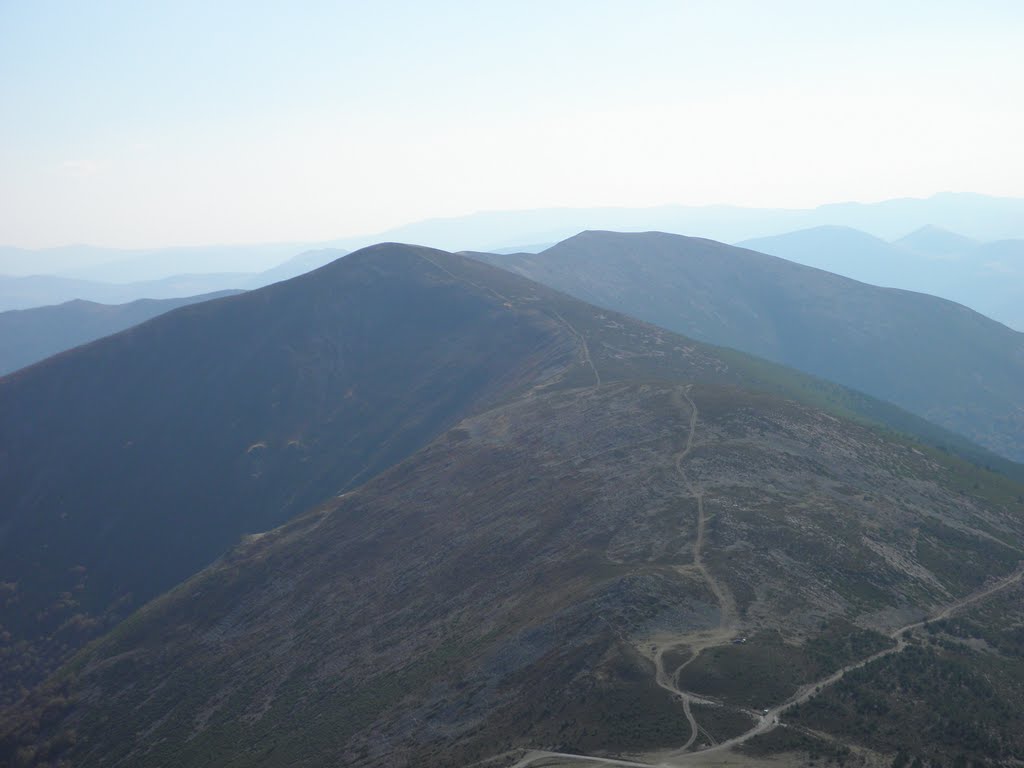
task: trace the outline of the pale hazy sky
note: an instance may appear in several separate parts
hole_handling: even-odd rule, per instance
[[[827,202],[923,196],[945,189],[1024,197],[1024,3],[1019,0],[702,1],[379,2],[139,2],[0,0],[0,244],[34,247],[80,242],[128,246],[326,239],[375,231],[414,220],[490,209],[683,203],[805,207]]]

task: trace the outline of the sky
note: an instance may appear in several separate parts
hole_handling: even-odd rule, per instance
[[[1024,197],[1024,3],[1014,0],[859,2],[734,0],[605,2],[601,0],[374,2],[190,2],[67,2],[0,0],[0,244],[34,248],[74,243],[127,247],[323,240],[378,231],[412,221],[489,210],[567,207],[731,204],[768,207],[800,207],[957,191]]]

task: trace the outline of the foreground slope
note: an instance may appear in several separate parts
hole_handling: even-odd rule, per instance
[[[453,423],[509,391],[535,384],[573,351],[572,336],[553,319],[528,307],[511,309],[487,290],[457,283],[432,261],[454,257],[425,249],[384,245],[353,255],[307,275],[246,294],[179,309],[130,330],[45,361],[0,380],[0,581],[4,588],[0,666],[4,697],[8,699],[130,610],[209,563],[244,533],[264,530],[368,478],[420,448]]]
[[[949,301],[910,292],[878,288],[770,256],[706,240],[659,233],[586,232],[538,254],[476,256],[576,296],[711,343],[733,347],[820,376],[889,401],[1019,462],[1024,454],[1024,335]]]
[[[496,765],[553,765],[546,752],[637,755],[632,760],[685,765],[694,752],[735,735],[743,749],[773,749],[770,739],[797,734],[775,721],[817,717],[808,707],[835,687],[827,679],[866,658],[930,664],[939,651],[917,642],[919,657],[904,657],[909,624],[1015,590],[1022,551],[1021,486],[925,447],[777,396],[738,388],[760,369],[750,361],[559,295],[480,263],[434,254],[438,272],[471,293],[484,290],[514,317],[529,312],[554,321],[573,346],[543,380],[464,420],[393,468],[277,529],[249,537],[212,566],[154,601],[86,650],[0,725],[0,755],[34,766],[65,759],[76,765],[239,765],[467,766],[497,756]],[[1012,720],[970,724],[999,755],[1024,757],[1024,744]],[[1007,662],[996,706],[1006,709],[1021,702],[1024,673]],[[889,759],[890,744],[861,731],[836,737]],[[977,642],[963,647],[979,670],[1002,659]],[[938,742],[914,748],[946,757],[951,746]],[[977,631],[1000,630],[986,619]]]
[[[77,300],[54,306],[4,312],[0,313],[0,375],[7,374],[58,353],[123,330],[180,307],[229,295],[235,292],[222,292],[178,299],[142,299],[125,304],[109,305]]]

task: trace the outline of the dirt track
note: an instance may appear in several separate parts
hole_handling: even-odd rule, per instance
[[[828,687],[841,680],[846,673],[868,665],[880,659],[903,651],[908,645],[905,635],[914,629],[922,627],[927,622],[947,618],[957,611],[1024,580],[1024,564],[1013,573],[933,613],[926,618],[899,628],[890,633],[890,637],[896,641],[896,645],[843,667],[824,678],[804,685],[789,699],[769,709],[767,714],[759,716],[757,724],[745,733],[700,751],[685,753],[681,750],[668,754],[658,763],[641,763],[636,761],[547,752],[530,752],[512,768],[525,768],[529,766],[579,764],[630,766],[652,766],[670,768],[689,765],[694,762],[702,762],[694,759],[733,748],[757,736],[768,732],[781,725],[781,715],[788,710],[808,701]],[[548,758],[548,763],[537,763],[543,758]],[[694,701],[705,703],[693,696]],[[557,758],[556,762],[549,762],[553,758]]]
[[[827,688],[841,680],[846,673],[861,668],[887,656],[902,652],[908,645],[906,634],[930,621],[944,619],[967,606],[980,601],[1024,579],[1024,563],[1013,573],[932,613],[926,618],[893,630],[889,636],[896,643],[891,647],[843,667],[823,678],[800,687],[793,696],[768,710],[766,714],[748,712],[757,723],[745,733],[717,744],[700,726],[690,709],[692,704],[716,705],[718,703],[678,689],[678,673],[705,649],[729,642],[735,635],[735,604],[730,595],[704,565],[702,558],[706,524],[702,490],[693,484],[687,475],[684,464],[694,445],[699,412],[687,388],[681,390],[681,400],[685,400],[690,409],[689,430],[685,446],[675,457],[675,465],[687,489],[697,501],[698,513],[697,532],[693,550],[693,564],[678,569],[700,572],[721,607],[719,629],[697,633],[691,638],[677,638],[671,642],[655,644],[653,653],[646,653],[655,665],[657,685],[683,700],[683,710],[691,729],[689,740],[677,750],[660,755],[656,763],[542,751],[529,752],[511,768],[537,768],[570,765],[609,765],[637,768],[685,766],[704,762],[704,756],[729,750],[782,725],[781,716],[787,711],[810,700]],[[692,651],[690,658],[670,674],[664,669],[664,654],[670,647],[686,644]],[[689,751],[700,733],[704,733],[712,745],[700,751]]]

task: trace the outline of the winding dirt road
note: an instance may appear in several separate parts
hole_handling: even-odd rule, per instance
[[[905,636],[913,630],[924,626],[927,622],[945,619],[963,608],[985,599],[1024,580],[1024,562],[1015,572],[934,612],[926,618],[891,631],[890,636],[895,642],[894,646],[843,667],[824,678],[804,685],[789,699],[769,709],[767,714],[760,715],[754,727],[741,735],[696,752],[684,752],[693,741],[693,734],[686,747],[666,756],[661,762],[651,763],[557,752],[533,751],[523,757],[511,768],[540,768],[539,760],[557,760],[552,765],[559,765],[565,762],[621,766],[625,768],[673,768],[686,765],[689,759],[734,748],[757,736],[768,732],[780,726],[782,713],[810,700],[827,688],[841,680],[848,672],[864,667],[882,658],[902,652],[909,644]],[[687,693],[695,703],[712,703]],[[674,685],[667,690],[677,691]]]
[[[690,738],[678,751],[687,751],[696,739],[699,733],[703,730],[696,720],[692,712],[691,704],[718,705],[715,701],[701,697],[679,689],[676,681],[678,670],[669,676],[664,667],[664,653],[667,649],[663,646],[659,646],[655,654],[654,659],[656,670],[656,682],[660,687],[682,700],[684,713],[691,730]],[[687,663],[692,660],[695,656],[691,656]]]
[[[581,357],[584,364],[590,368],[595,378],[595,382],[594,387],[600,387],[602,383],[600,375],[592,359],[586,339],[581,333],[558,312],[552,309],[551,312],[573,335],[577,340],[580,346]]]
[[[693,662],[704,649],[728,643],[735,635],[735,601],[704,564],[702,554],[705,539],[707,518],[704,507],[704,493],[690,479],[683,464],[693,449],[699,415],[699,411],[690,394],[691,386],[680,389],[681,400],[685,400],[690,413],[687,439],[683,449],[676,455],[674,464],[686,488],[697,503],[697,528],[693,549],[691,566],[679,567],[681,571],[689,568],[697,571],[714,595],[719,606],[719,626],[717,632],[706,634],[698,644],[691,644],[691,655],[686,661],[674,670],[671,676],[666,675],[663,665],[664,647],[659,647],[655,657],[656,672],[659,686],[673,693],[682,700],[684,713],[691,730],[689,740],[672,754],[676,755],[689,751],[700,733],[704,734],[710,744],[715,744],[714,738],[700,726],[692,712],[692,704],[718,705],[718,703],[682,690],[678,687],[679,674],[688,665]]]
[[[693,447],[699,415],[699,411],[690,394],[690,385],[681,390],[681,396],[685,400],[690,412],[689,429],[686,443],[683,449],[675,458],[675,468],[682,478],[686,488],[696,501],[698,510],[697,529],[693,550],[693,563],[691,567],[699,572],[718,601],[720,608],[720,629],[726,636],[723,642],[731,638],[734,633],[731,628],[735,625],[736,612],[734,599],[707,568],[703,561],[702,553],[705,539],[707,519],[704,507],[704,492],[691,481],[685,469],[684,462],[691,452]]]
[[[1024,563],[1015,572],[931,614],[926,618],[893,630],[889,636],[896,644],[892,646],[837,670],[824,678],[804,685],[792,696],[784,702],[769,709],[767,714],[761,715],[756,725],[749,731],[702,752],[701,754],[731,748],[743,743],[758,735],[768,732],[781,724],[780,719],[783,713],[814,698],[826,688],[840,681],[848,672],[859,669],[888,656],[902,652],[909,644],[905,636],[913,630],[922,627],[928,622],[941,620],[966,607],[1024,580]]]
[[[904,650],[908,645],[907,634],[929,622],[947,618],[956,612],[1024,580],[1024,560],[1015,572],[930,614],[925,618],[893,630],[888,636],[895,642],[893,646],[845,666],[823,678],[800,687],[791,697],[763,713],[746,712],[757,720],[748,732],[716,744],[710,734],[700,726],[692,712],[691,704],[719,705],[719,703],[682,690],[678,686],[678,674],[706,648],[724,644],[735,636],[735,604],[731,596],[703,564],[702,554],[706,524],[702,490],[691,481],[686,472],[684,462],[693,449],[699,412],[687,386],[680,392],[690,409],[689,430],[685,446],[675,457],[675,466],[688,490],[697,501],[698,513],[697,533],[693,549],[693,564],[678,569],[699,572],[718,601],[720,608],[720,624],[717,632],[705,633],[703,641],[696,645],[690,644],[692,655],[671,674],[665,672],[663,656],[666,650],[684,642],[657,646],[652,659],[655,665],[657,685],[682,700],[683,710],[691,730],[690,738],[682,747],[664,756],[660,763],[645,763],[621,759],[543,751],[530,751],[511,768],[540,768],[544,765],[563,765],[567,762],[595,765],[610,765],[628,768],[669,768],[686,765],[692,758],[731,749],[780,726],[782,715],[789,710],[810,700],[842,679],[847,673]],[[698,751],[689,751],[700,733],[704,734],[712,746]]]

